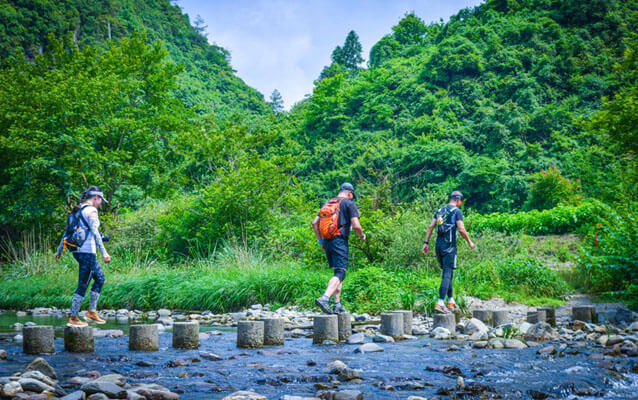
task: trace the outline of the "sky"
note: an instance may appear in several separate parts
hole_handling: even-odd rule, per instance
[[[413,11],[427,23],[438,21],[442,18],[446,20],[461,9],[478,5],[482,0],[270,0],[173,0],[190,18],[192,24],[198,14],[204,21],[209,42],[225,48],[231,53],[231,65],[248,85],[260,91],[267,101],[275,88],[283,97],[286,110],[312,92],[315,81],[323,68],[331,63],[330,56],[335,47],[343,44],[349,31],[354,30],[359,36],[363,49],[363,56],[367,63],[371,47],[397,24],[406,13]]]

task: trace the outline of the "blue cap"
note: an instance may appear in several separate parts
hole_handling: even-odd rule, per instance
[[[354,198],[356,199],[356,196],[354,187],[351,183],[345,182],[347,183],[343,183],[340,187],[340,191],[348,191],[352,192]]]

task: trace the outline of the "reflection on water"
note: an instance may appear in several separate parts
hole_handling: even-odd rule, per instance
[[[638,377],[631,372],[635,359],[605,357],[615,371],[599,367],[601,361],[588,359],[589,355],[603,349],[571,349],[563,357],[543,358],[534,349],[512,350],[471,349],[461,342],[437,341],[428,338],[381,345],[386,350],[380,353],[354,354],[355,345],[313,346],[310,338],[287,339],[284,346],[266,347],[261,350],[236,349],[234,330],[224,330],[221,334],[202,341],[199,350],[172,350],[170,332],[160,334],[160,352],[128,352],[128,335],[117,338],[96,338],[94,354],[71,354],[63,351],[63,339],[55,339],[56,353],[45,357],[56,370],[62,383],[73,376],[97,369],[102,373],[119,373],[127,377],[129,383],[158,383],[180,394],[182,399],[208,399],[221,398],[235,390],[253,390],[270,398],[279,398],[285,394],[311,396],[317,392],[316,386],[329,386],[336,376],[327,374],[326,364],[337,359],[360,371],[363,383],[340,383],[339,389],[359,389],[367,399],[404,399],[411,395],[432,397],[439,393],[454,392],[457,376],[452,367],[449,373],[440,372],[443,366],[456,367],[465,378],[466,385],[481,389],[474,392],[466,391],[464,398],[481,398],[481,394],[492,397],[528,399],[543,393],[553,398],[579,398],[573,393],[590,393],[594,398],[619,399],[638,398]],[[9,360],[0,362],[0,376],[6,376],[22,370],[35,357],[22,354],[21,344],[0,340],[0,347],[9,353]],[[0,315],[0,327],[5,333],[13,322],[33,321],[39,324],[63,325],[66,319],[46,317],[27,317],[18,319],[12,314]],[[222,357],[223,361],[212,361],[199,357],[199,351],[215,353]],[[126,325],[110,322],[101,328],[126,330]],[[189,365],[172,368],[167,364],[176,359],[186,361]],[[448,351],[454,343],[461,351]]]

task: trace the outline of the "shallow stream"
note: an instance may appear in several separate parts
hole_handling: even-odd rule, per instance
[[[97,370],[103,374],[118,373],[127,377],[129,383],[158,383],[179,394],[182,399],[219,399],[236,390],[252,390],[275,400],[285,394],[311,397],[317,392],[316,386],[330,385],[337,375],[329,375],[326,364],[338,359],[360,372],[363,383],[340,383],[337,390],[352,389],[361,391],[366,399],[405,399],[411,395],[448,398],[447,393],[463,398],[492,398],[515,399],[548,398],[587,398],[624,399],[638,398],[638,374],[632,373],[636,359],[604,356],[604,360],[589,358],[594,353],[602,353],[603,349],[570,345],[557,356],[545,357],[536,353],[537,348],[515,350],[472,349],[465,342],[433,340],[428,337],[394,343],[380,344],[384,352],[360,354],[353,353],[357,345],[313,345],[310,338],[286,338],[285,346],[265,347],[260,350],[243,350],[236,347],[235,329],[227,329],[200,342],[200,350],[176,350],[171,348],[171,331],[160,333],[160,350],[156,352],[132,352],[128,350],[128,337],[95,337],[95,352],[90,354],[73,354],[65,352],[62,337],[55,337],[56,354],[43,356],[56,370],[61,384],[73,376],[85,376],[88,371]],[[0,376],[6,376],[22,370],[36,357],[22,354],[22,344],[0,339],[0,348],[8,351],[8,360],[0,362]],[[55,336],[61,336],[65,318],[45,317],[16,317],[14,312],[0,315],[0,330],[5,338],[13,336],[18,332],[8,333],[12,323],[32,321],[38,324],[60,326]],[[465,384],[473,389],[455,392],[456,380],[459,373],[465,378]],[[200,351],[214,353],[222,357],[222,361],[210,361],[199,356]],[[127,325],[110,322],[99,328],[127,330]],[[189,365],[170,367],[170,361],[183,360]],[[203,332],[210,331],[211,327],[201,327]],[[576,392],[592,396],[579,397]]]

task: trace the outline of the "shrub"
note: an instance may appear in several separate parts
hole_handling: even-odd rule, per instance
[[[581,201],[580,185],[580,181],[572,182],[563,176],[558,168],[553,165],[548,168],[533,175],[533,181],[530,187],[530,193],[527,202],[527,207],[531,209],[545,210],[556,207],[559,203],[564,202],[572,203]]]

